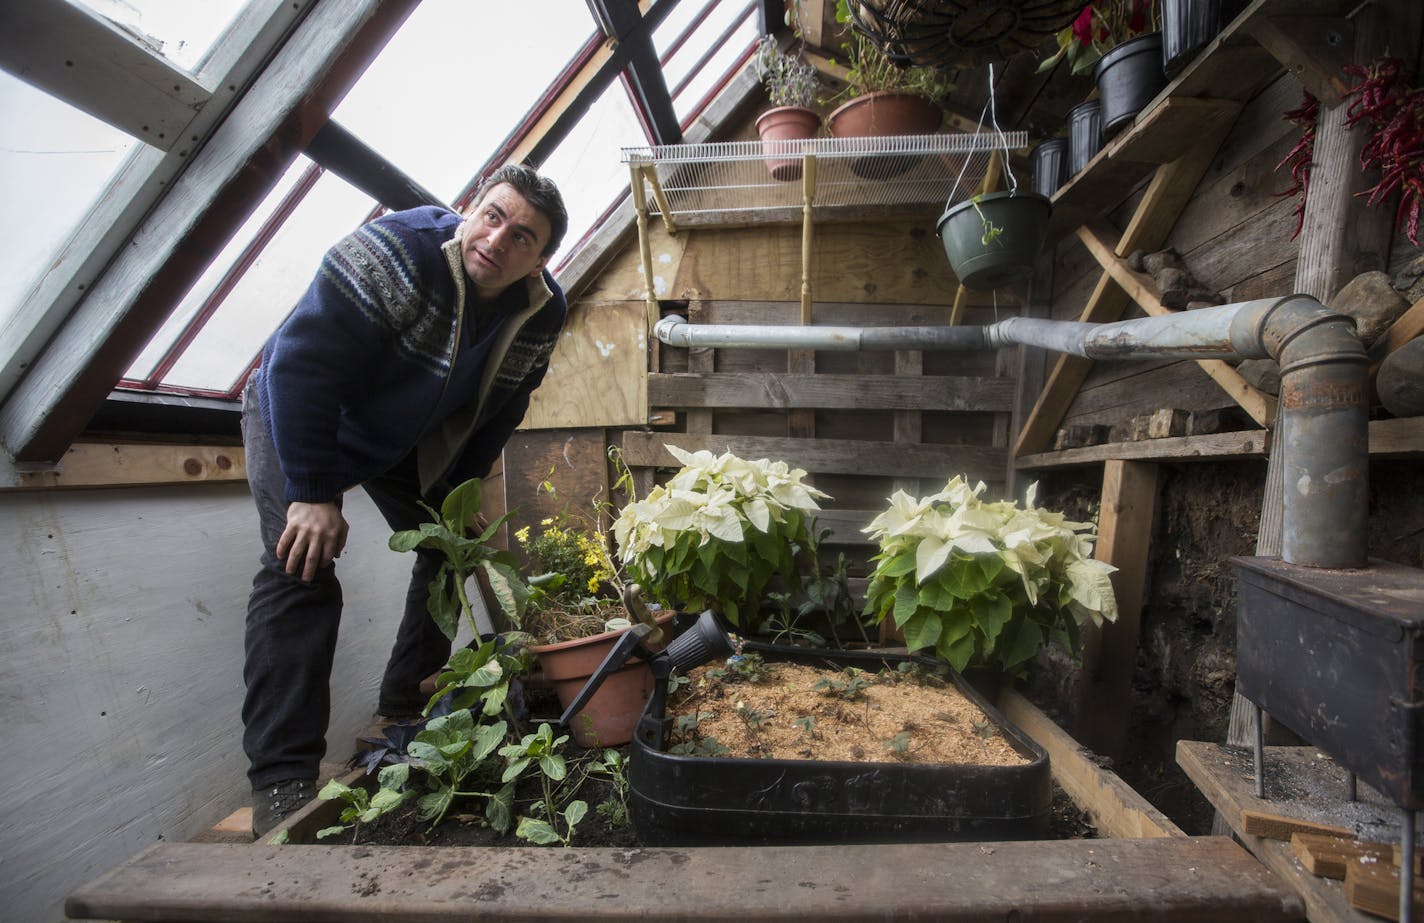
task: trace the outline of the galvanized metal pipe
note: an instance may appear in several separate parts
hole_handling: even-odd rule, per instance
[[[1349,568],[1366,567],[1366,525],[1368,502],[1367,360],[1351,318],[1332,312],[1309,296],[1295,295],[1103,324],[1012,317],[988,326],[852,327],[713,325],[691,325],[675,315],[661,319],[654,329],[659,339],[668,345],[782,349],[974,351],[1016,345],[1033,346],[1094,359],[1233,358],[1274,358],[1281,367],[1280,417],[1276,445],[1285,466],[1282,560],[1310,567]]]

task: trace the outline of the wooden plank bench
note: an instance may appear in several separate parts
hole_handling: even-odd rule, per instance
[[[1162,838],[904,845],[673,849],[424,848],[290,847],[160,843],[70,896],[65,907],[70,917],[139,920],[256,920],[372,919],[384,921],[657,919],[846,920],[905,918],[965,921],[1024,918],[1039,921],[1256,921],[1301,919],[1300,907],[1267,870],[1227,838]]]

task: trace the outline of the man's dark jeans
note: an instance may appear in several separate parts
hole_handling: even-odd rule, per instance
[[[245,396],[242,422],[249,485],[258,509],[263,551],[249,602],[245,646],[244,750],[250,762],[249,779],[256,789],[285,779],[317,779],[330,712],[330,679],[342,607],[342,592],[333,566],[324,568],[310,584],[286,573],[274,550],[286,523],[285,481],[273,445],[250,388]],[[451,645],[425,609],[429,583],[439,567],[438,554],[417,551],[403,617],[381,685],[381,706],[419,703],[418,682],[448,661]],[[393,531],[415,528],[430,517],[418,505],[419,491],[412,455],[390,472],[362,485]]]

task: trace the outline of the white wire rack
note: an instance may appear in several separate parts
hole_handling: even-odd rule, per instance
[[[977,193],[993,150],[1025,148],[1028,140],[1026,131],[999,134],[991,132],[856,138],[823,138],[800,141],[746,141],[622,148],[622,162],[631,165],[635,183],[641,173],[653,187],[648,212],[667,218],[704,215],[734,217],[740,213],[782,208],[799,210],[807,205],[808,194],[816,208],[864,205],[948,205]],[[814,182],[808,191],[802,164],[807,156],[814,158]]]

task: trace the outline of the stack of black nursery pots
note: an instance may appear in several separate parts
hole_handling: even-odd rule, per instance
[[[1162,30],[1126,39],[1105,53],[1093,69],[1097,96],[1071,109],[1067,116],[1066,164],[1063,177],[1051,179],[1056,148],[1042,151],[1043,177],[1035,170],[1035,190],[1049,196],[1062,184],[1082,170],[1108,140],[1131,125],[1134,118],[1193,57],[1216,36],[1223,24],[1223,3],[1232,4],[1235,0],[1160,0]],[[1033,158],[1036,169],[1040,164],[1040,151],[1036,147]]]

